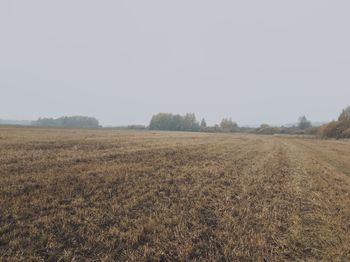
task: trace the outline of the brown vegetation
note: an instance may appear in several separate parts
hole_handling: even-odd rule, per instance
[[[350,138],[350,107],[347,107],[347,108],[343,110],[339,117],[337,121],[333,121],[327,124],[320,127],[318,133],[321,137],[328,138],[334,138],[338,139],[345,138]]]
[[[202,133],[99,130],[82,130],[0,127],[0,261],[126,261],[179,261],[194,260],[229,261],[280,261],[285,260],[350,261],[350,142],[264,136]]]
[[[333,121],[328,124],[321,126],[318,133],[321,137],[328,138],[335,138],[339,139],[344,138],[350,138],[350,120],[341,121],[337,120],[339,121]]]

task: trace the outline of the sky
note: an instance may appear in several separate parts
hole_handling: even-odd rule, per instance
[[[296,122],[299,116],[306,115],[311,121],[327,121],[337,118],[341,110],[350,104],[350,1],[298,0],[289,1],[271,0],[224,1],[220,0],[117,0],[62,0],[58,1],[36,0],[2,0],[0,4],[0,119],[34,120],[40,117],[55,117],[75,115],[95,116],[104,125],[148,124],[153,114],[160,112],[180,113],[195,112],[198,119],[205,118],[208,124],[219,123],[223,117],[230,117],[241,125],[254,125],[264,123],[281,125]]]

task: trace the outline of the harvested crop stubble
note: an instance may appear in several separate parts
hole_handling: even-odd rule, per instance
[[[193,133],[101,130],[80,130],[33,128],[0,127],[0,154],[0,261],[13,261],[61,260],[136,261],[158,260],[184,261],[188,260],[241,261],[321,260],[332,261],[350,261],[350,142],[265,136]]]

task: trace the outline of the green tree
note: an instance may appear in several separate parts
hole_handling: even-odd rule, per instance
[[[154,130],[164,130],[185,131],[199,131],[200,126],[196,119],[195,114],[191,113],[187,113],[187,114],[183,116],[179,115],[175,115],[167,113],[160,113],[153,116],[150,122],[149,129]]]
[[[237,123],[236,123],[230,118],[223,118],[220,124],[221,129],[224,131],[231,131],[231,132],[236,130],[238,127]]]
[[[298,128],[303,129],[303,130],[312,127],[312,125],[310,121],[308,120],[307,120],[306,116],[301,116],[300,118],[299,116],[298,124]]]
[[[204,118],[202,118],[200,125],[201,128],[206,128],[207,126],[206,122]]]

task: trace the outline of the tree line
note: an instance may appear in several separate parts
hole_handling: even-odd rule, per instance
[[[174,115],[175,114],[165,113],[161,113],[154,115],[151,120],[149,125],[149,129],[154,130],[159,130],[182,131],[199,131],[200,129],[200,125],[196,119],[195,114],[191,113],[188,113],[183,116],[178,114]]]
[[[31,124],[38,126],[60,127],[71,128],[98,128],[100,127],[99,122],[96,118],[92,117],[80,116],[69,116],[71,117],[64,116],[66,117],[54,118],[40,118],[36,121],[35,121]]]
[[[231,118],[226,118],[222,119],[220,125],[215,125],[211,127],[207,126],[206,122],[204,118],[199,122],[196,118],[195,113],[188,113],[184,115],[175,114],[167,113],[159,113],[155,115],[154,114],[150,122],[149,127],[150,130],[158,130],[181,131],[192,131],[196,132],[198,131],[209,132],[222,131],[231,132],[238,131],[239,127]]]
[[[277,127],[271,126],[264,124],[257,128],[241,127],[234,121],[230,118],[223,118],[220,123],[212,126],[208,126],[204,118],[200,122],[198,122],[194,113],[188,113],[184,115],[175,114],[167,113],[158,113],[153,116],[147,129],[154,130],[184,131],[203,132],[243,132],[248,133],[271,134],[283,133],[286,134],[302,134],[316,132],[312,128],[312,123],[305,116],[301,116],[298,121],[297,125],[290,127]]]
[[[327,138],[350,138],[350,106],[343,110],[336,121],[333,121],[320,127],[313,127],[311,122],[304,116],[299,117],[297,124],[289,127],[280,127],[263,124],[259,127],[255,128],[247,127],[241,127],[231,118],[223,118],[220,123],[212,126],[208,126],[204,118],[200,121],[197,120],[194,113],[188,113],[184,115],[167,113],[159,113],[152,116],[149,126],[137,125],[131,125],[124,128],[130,129],[141,129],[179,131],[202,132],[237,132],[263,134],[309,134],[316,135]],[[36,121],[32,122],[33,125],[40,126],[62,127],[69,128],[97,128],[101,127],[98,120],[94,117],[80,116],[65,117],[55,118],[40,118]]]

